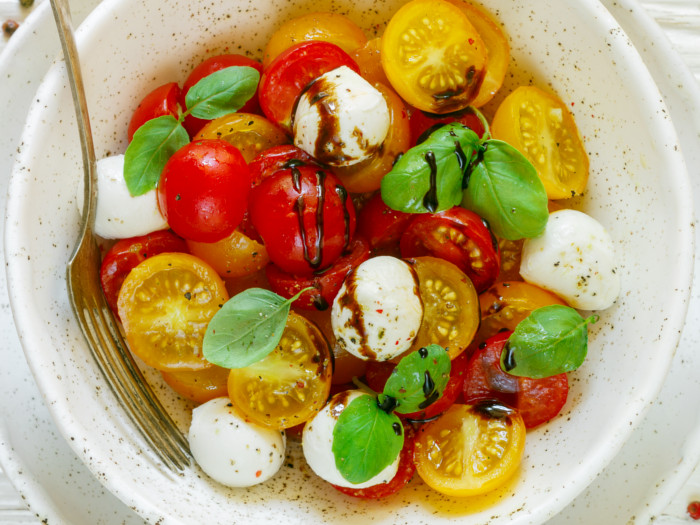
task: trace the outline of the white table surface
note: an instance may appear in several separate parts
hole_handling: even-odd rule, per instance
[[[668,38],[672,46],[688,66],[696,79],[700,82],[700,0],[658,0],[639,2],[660,26]],[[39,523],[31,512],[27,510],[26,504],[0,469],[0,525]],[[684,509],[691,500],[700,500],[700,465],[698,465],[688,481],[668,505],[675,515],[679,515],[679,509]],[[21,24],[25,17],[31,12],[31,8],[22,8],[19,0],[0,0],[0,25],[9,18]],[[0,52],[8,41],[8,37],[1,35],[0,40]],[[689,517],[678,521],[667,521],[667,523],[688,523]],[[36,0],[36,4],[47,0]]]

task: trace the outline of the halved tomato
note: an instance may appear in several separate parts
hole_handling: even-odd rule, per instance
[[[192,371],[188,370],[169,372],[161,372],[163,378],[168,385],[180,395],[198,404],[204,403],[210,400],[227,395],[227,384],[229,373],[229,369],[223,368],[215,365],[205,369]]]
[[[438,492],[452,496],[472,496],[482,494],[497,488],[510,479],[518,469],[523,455],[526,431],[521,416],[514,410],[498,404],[489,403],[474,405],[454,404],[439,418],[422,426],[419,430],[415,445],[414,460],[419,474],[425,483]]]
[[[476,110],[470,106],[458,111],[441,115],[428,113],[417,109],[411,110],[409,119],[411,132],[411,145],[413,146],[426,140],[431,133],[446,124],[454,122],[458,122],[473,130],[481,138],[485,132],[485,126]]]
[[[213,366],[202,357],[202,341],[208,322],[228,299],[225,285],[214,269],[193,255],[182,253],[163,253],[144,260],[129,273],[121,288],[118,299],[118,309],[130,350],[148,365],[163,371],[196,370]]]
[[[325,405],[330,391],[332,368],[332,360],[328,343],[319,328],[303,317],[291,312],[288,317],[282,337],[277,347],[263,359],[246,367],[231,370],[228,382],[229,397],[236,408],[252,421],[265,426],[280,429],[292,427],[311,418]]]

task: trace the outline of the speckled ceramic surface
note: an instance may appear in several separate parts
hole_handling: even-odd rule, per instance
[[[674,132],[657,91],[636,53],[608,13],[596,2],[534,2],[519,8],[504,0],[489,3],[511,36],[515,63],[508,87],[527,81],[553,89],[571,105],[591,158],[591,187],[581,206],[606,225],[617,243],[624,291],[618,303],[595,325],[587,363],[571,376],[572,391],[563,415],[529,435],[523,467],[514,481],[492,496],[469,501],[449,499],[430,492],[417,480],[390,502],[356,502],[334,492],[311,475],[293,446],[288,463],[272,483],[246,490],[228,490],[209,482],[195,467],[176,477],[161,466],[134,432],[97,372],[70,313],[63,279],[65,264],[76,237],[78,218],[74,197],[81,171],[70,96],[62,67],[52,68],[37,96],[21,146],[20,163],[11,180],[6,237],[9,285],[17,325],[31,366],[49,407],[68,443],[107,487],[149,521],[165,523],[230,522],[355,523],[360,519],[377,522],[539,523],[558,511],[589,483],[621,447],[659,389],[682,326],[690,280],[692,246],[690,190]],[[334,2],[292,2],[272,7],[261,3],[143,3],[122,0],[104,2],[81,29],[80,41],[98,156],[126,149],[126,124],[140,96],[162,82],[184,79],[192,65],[216,52],[245,50],[258,57],[271,30],[288,17],[314,8],[346,12],[373,35],[401,2],[356,2],[351,9]],[[185,429],[191,408],[177,399],[151,375],[157,390]]]

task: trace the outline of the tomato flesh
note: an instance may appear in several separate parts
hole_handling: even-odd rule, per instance
[[[365,203],[358,215],[357,224],[357,234],[367,239],[372,250],[384,249],[398,251],[401,236],[410,222],[414,219],[414,215],[390,209],[383,201],[380,193],[376,193],[370,200]]]
[[[210,400],[227,395],[227,384],[229,373],[228,369],[214,365],[205,369],[192,371],[188,370],[167,372],[161,372],[164,380],[170,387],[180,395],[198,404],[204,403]]]

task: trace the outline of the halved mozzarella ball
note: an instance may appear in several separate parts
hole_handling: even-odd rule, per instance
[[[94,231],[97,235],[106,239],[117,239],[145,235],[152,232],[169,228],[168,224],[159,211],[155,189],[137,197],[130,196],[124,177],[124,155],[116,155],[98,160],[96,165],[97,185],[97,199]],[[77,200],[79,211],[83,206],[83,193],[81,185]]]
[[[337,486],[355,488],[365,488],[390,481],[396,474],[398,470],[400,455],[389,465],[378,474],[366,482],[354,484],[345,479],[335,465],[335,457],[332,450],[333,438],[333,431],[340,415],[347,406],[357,397],[370,395],[357,389],[356,391],[346,391],[336,394],[324,408],[310,421],[305,425],[302,437],[303,452],[308,464],[317,475],[326,481]]]
[[[548,290],[558,295],[574,308],[586,310],[598,310],[607,308],[613,304],[620,291],[620,280],[616,268],[616,261],[613,244],[609,235],[600,223],[588,215],[576,210],[567,209],[554,212],[550,215],[545,231],[539,236],[525,241],[523,247],[520,273],[524,280]]]
[[[362,161],[372,156],[382,145],[387,135],[391,119],[388,106],[382,94],[359,75],[345,65],[319,76],[300,96],[294,116],[293,126],[294,144],[325,164],[333,166],[348,166]]]
[[[405,261],[385,255],[368,259],[354,269],[346,278],[332,305],[331,318],[333,331],[337,344],[348,352],[362,359],[371,359],[379,361],[389,360],[409,349],[419,330],[423,315],[423,307],[418,288],[417,278],[412,268]]]
[[[203,471],[216,481],[230,487],[247,487],[261,483],[271,478],[280,468],[285,458],[286,436],[285,432],[261,426],[247,421],[237,413],[227,396],[208,401],[193,410],[189,436],[190,449],[195,460]]]

